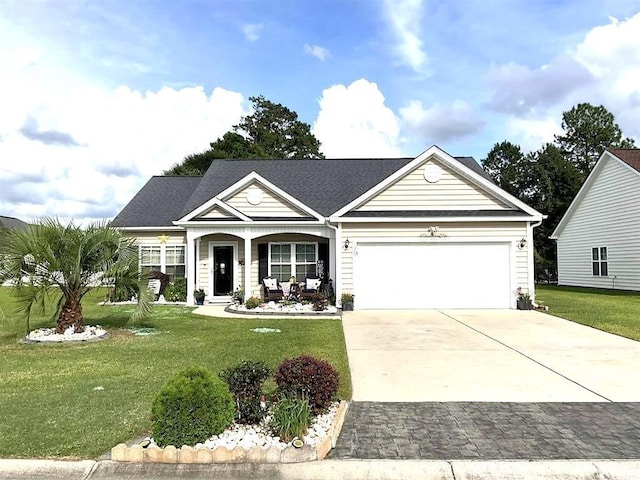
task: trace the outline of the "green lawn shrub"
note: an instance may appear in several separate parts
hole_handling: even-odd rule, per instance
[[[165,300],[169,302],[185,302],[187,295],[187,279],[183,277],[179,277],[174,280],[169,282],[165,288],[164,293]]]
[[[309,356],[302,355],[297,357],[285,360],[277,369],[275,376],[275,381],[281,395],[289,397],[307,398],[313,414],[317,415],[326,411],[335,397],[339,383],[339,376],[336,370],[328,363],[322,360]]]
[[[233,421],[235,413],[234,400],[225,383],[207,369],[200,367],[190,367],[176,374],[165,383],[155,398],[152,405],[152,426],[153,438],[159,446],[173,445],[179,448],[183,445],[194,445],[199,442],[204,442],[213,435],[222,433]]]
[[[227,384],[236,399],[237,411],[236,422],[242,424],[256,424],[260,422],[266,413],[261,407],[260,403],[263,392],[263,384],[270,376],[271,370],[265,362],[261,361],[243,360],[238,364],[221,372],[220,376]]]
[[[260,298],[258,297],[249,297],[246,301],[244,306],[248,309],[254,309],[258,307],[262,302]]]

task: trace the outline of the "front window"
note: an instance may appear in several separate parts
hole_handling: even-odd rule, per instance
[[[608,258],[607,247],[592,247],[592,272],[594,276],[608,276]]]
[[[181,277],[185,277],[185,245],[144,245],[140,247],[140,271],[143,276],[152,271],[160,271],[169,275],[172,281],[176,278]]]
[[[317,254],[318,250],[317,243],[269,243],[269,272],[271,276],[276,278],[281,282],[288,281],[293,274],[298,281],[303,281],[307,276],[316,276]]]

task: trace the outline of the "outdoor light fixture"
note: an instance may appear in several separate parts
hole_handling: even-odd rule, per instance
[[[346,239],[344,243],[344,250],[348,250],[350,243],[349,239]]]
[[[524,237],[519,241],[518,246],[519,247],[517,248],[522,249],[526,246],[527,241]]]

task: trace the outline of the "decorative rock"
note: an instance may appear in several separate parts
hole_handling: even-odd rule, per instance
[[[116,461],[126,461],[125,458],[128,448],[126,444],[122,443],[120,443],[111,449],[111,460]]]
[[[163,461],[163,457],[164,453],[162,449],[154,445],[144,449],[144,462],[159,463]]]
[[[178,453],[178,463],[196,463],[196,451],[193,447],[184,445],[181,448]]]
[[[178,452],[175,446],[171,445],[168,446],[164,448],[163,461],[165,463],[177,463],[178,461]]]

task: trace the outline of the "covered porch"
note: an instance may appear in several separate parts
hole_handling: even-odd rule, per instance
[[[306,225],[294,226],[289,224],[280,226],[267,225],[237,226],[189,225],[186,230],[187,246],[186,264],[187,290],[187,304],[195,304],[194,291],[201,288],[205,293],[205,304],[226,304],[232,301],[233,292],[242,290],[245,299],[252,296],[262,298],[262,279],[268,275],[286,282],[292,276],[322,275],[326,280],[333,279],[335,288],[339,280],[337,265],[336,230],[326,225]]]

